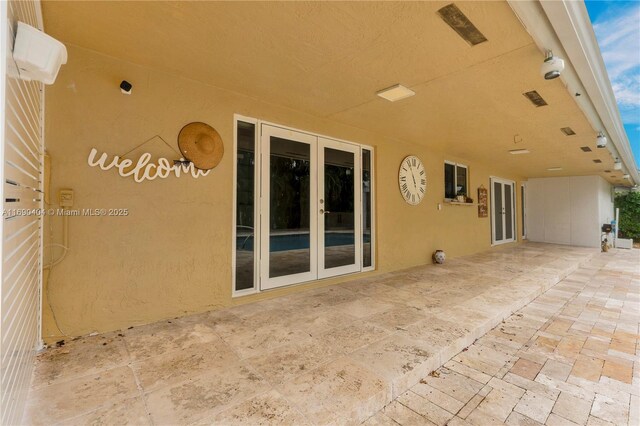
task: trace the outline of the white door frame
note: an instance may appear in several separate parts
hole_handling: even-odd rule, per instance
[[[516,199],[515,188],[515,181],[496,177],[490,177],[491,199],[491,236],[492,246],[513,242],[517,240],[516,230],[517,228],[515,223],[517,219],[515,197]],[[496,213],[495,204],[495,197],[494,182],[501,184],[501,196],[503,203],[502,209],[507,210],[504,208],[505,194],[505,189],[506,185],[510,186],[512,194],[511,200],[512,226],[512,238],[508,239],[504,238],[498,241],[496,239],[496,234],[495,217]],[[506,211],[499,212],[502,216],[502,222],[503,238],[506,234]]]
[[[260,199],[261,207],[261,233],[260,286],[261,290],[270,289],[317,279],[317,213],[317,185],[313,184],[317,173],[317,137],[309,134],[281,128],[263,123],[261,127],[261,134],[260,138],[262,167],[261,174],[261,195]],[[269,249],[270,237],[270,141],[271,135],[310,145],[310,203],[309,210],[310,214],[309,231],[310,265],[310,270],[306,272],[271,278],[269,276],[270,253]]]
[[[320,137],[318,140],[318,173],[317,177],[318,189],[318,197],[323,198],[325,193],[324,189],[324,148],[331,148],[352,153],[354,157],[354,237],[355,254],[354,264],[325,269],[325,221],[326,213],[323,208],[323,204],[319,203],[317,211],[318,215],[318,278],[320,279],[357,272],[360,272],[362,268],[362,257],[361,253],[362,237],[361,217],[362,211],[362,201],[361,194],[362,190],[361,175],[361,148],[355,145],[330,139]]]

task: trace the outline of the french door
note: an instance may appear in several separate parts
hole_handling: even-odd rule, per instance
[[[509,180],[491,177],[491,212],[492,234],[492,244],[496,245],[516,241],[515,186],[515,182]]]
[[[361,271],[361,247],[362,243],[361,212],[361,172],[360,147],[350,144],[322,138],[309,134],[262,124],[261,129],[261,138],[260,245],[260,289],[267,289],[354,272]]]

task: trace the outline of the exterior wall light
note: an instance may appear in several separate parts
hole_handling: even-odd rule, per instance
[[[622,165],[620,160],[618,159],[616,159],[614,163],[614,170],[620,170],[622,169]]]
[[[561,73],[564,69],[564,60],[560,58],[553,55],[552,51],[547,51],[545,59],[541,67],[541,74],[546,80],[550,80],[559,77]]]
[[[597,148],[605,148],[607,144],[607,139],[605,135],[601,132],[599,132],[596,140],[596,144]]]

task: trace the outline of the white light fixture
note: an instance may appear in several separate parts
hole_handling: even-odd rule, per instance
[[[415,92],[411,90],[404,86],[398,84],[390,87],[379,91],[375,94],[389,101],[393,102],[410,97],[415,95]]]
[[[620,170],[622,169],[622,165],[620,160],[618,159],[616,159],[614,165],[614,170]]]
[[[514,155],[527,154],[531,152],[527,149],[516,149],[514,150],[510,150],[509,153]]]
[[[599,132],[597,137],[596,144],[597,148],[602,148],[606,147],[607,143],[607,139],[605,135],[601,132]]]
[[[561,73],[564,69],[564,60],[558,57],[554,56],[551,51],[547,51],[545,59],[541,67],[541,74],[546,80],[550,80],[559,77]]]
[[[630,175],[628,174],[626,174],[622,176],[624,180],[625,179],[630,179]]]
[[[559,171],[563,170],[562,167],[552,167],[547,169],[549,171]]]

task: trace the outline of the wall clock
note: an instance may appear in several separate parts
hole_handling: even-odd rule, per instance
[[[424,166],[420,159],[415,156],[407,156],[402,162],[400,166],[398,180],[401,194],[406,202],[412,205],[416,205],[421,202],[426,192],[426,175]]]

